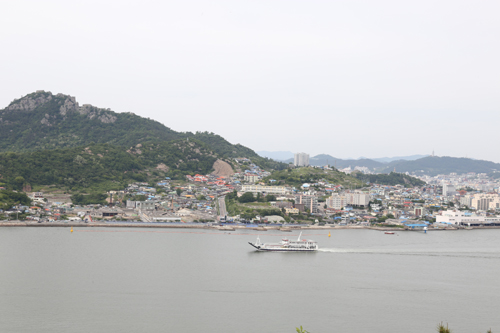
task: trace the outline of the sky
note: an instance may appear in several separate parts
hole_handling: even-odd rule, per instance
[[[365,156],[370,158],[434,153],[439,156],[469,157],[500,162],[500,151],[497,147],[500,118],[500,19],[500,1],[421,0],[417,1],[334,1],[271,1],[124,1],[46,1],[2,0],[0,4],[0,108],[37,89],[75,96],[80,104],[89,104],[119,112],[130,112],[156,120],[177,131],[207,131],[217,133],[233,143],[240,143],[255,150],[305,152],[314,155],[324,153],[340,158]]]

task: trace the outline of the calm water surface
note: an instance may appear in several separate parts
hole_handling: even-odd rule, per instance
[[[368,332],[372,333],[409,332],[435,332],[436,323],[447,321],[455,333],[479,333],[491,327],[494,332],[500,332],[500,230],[429,232],[400,232],[396,235],[386,235],[382,232],[367,230],[332,230],[330,239],[327,231],[309,231],[304,235],[319,242],[322,251],[315,253],[263,253],[253,251],[247,241],[255,241],[256,231],[237,231],[230,234],[218,231],[192,231],[180,229],[105,229],[75,228],[72,234],[68,228],[0,228],[0,332],[295,332],[295,327],[301,325],[312,333],[327,332]],[[260,232],[262,242],[275,242],[298,233]]]

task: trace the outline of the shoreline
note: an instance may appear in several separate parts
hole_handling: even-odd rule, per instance
[[[279,231],[283,227],[276,226],[262,227],[230,226],[209,226],[185,224],[152,224],[130,223],[119,223],[113,224],[93,222],[89,223],[73,222],[60,223],[54,222],[48,222],[44,223],[32,222],[13,221],[11,222],[0,222],[0,227],[63,227],[86,228],[94,228],[98,227],[111,228],[167,228],[190,229],[200,229],[225,231],[244,230],[256,230],[261,231],[274,230]],[[397,231],[424,231],[420,229],[415,230],[393,227],[354,226],[300,226],[286,225],[287,231],[304,230],[324,230],[347,229],[356,229],[399,232]],[[460,228],[438,229],[429,228],[427,231],[446,231],[469,230],[494,229],[500,229],[500,226],[486,226],[482,227],[473,227],[469,229]]]

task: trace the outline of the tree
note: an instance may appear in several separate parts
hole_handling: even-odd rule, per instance
[[[238,195],[237,197],[237,192],[235,189],[234,191],[226,195],[226,196],[229,200],[233,199],[237,199]]]
[[[440,333],[451,333],[451,331],[448,327],[448,325],[446,325],[446,328],[442,322],[441,323],[437,325],[437,332]]]
[[[246,192],[237,200],[241,203],[253,202],[256,200],[251,192]]]
[[[275,195],[269,194],[268,193],[265,197],[265,200],[268,202],[272,201],[276,201],[277,200]]]
[[[180,196],[182,192],[182,189],[178,188],[176,190],[177,195]]]

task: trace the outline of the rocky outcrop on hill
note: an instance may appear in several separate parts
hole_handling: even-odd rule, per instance
[[[251,158],[253,162],[262,167],[276,169],[286,168],[285,164],[262,158],[249,148],[239,144],[232,144],[217,134],[210,132],[177,132],[152,119],[144,118],[129,112],[116,113],[108,109],[99,108],[88,104],[79,105],[74,97],[60,93],[56,94],[40,90],[13,101],[5,108],[0,110],[0,152],[12,151],[19,152],[82,146],[94,143],[104,143],[126,147],[133,147],[140,143],[157,142],[171,142],[180,148],[175,158],[178,162],[174,164],[167,164],[170,168],[176,165],[180,168],[197,170],[197,163],[201,163],[200,156],[208,154],[201,169],[210,169],[214,161],[219,157],[229,158],[240,157]],[[146,149],[129,149],[137,157],[147,155]],[[188,144],[180,144],[176,140],[188,140]],[[147,147],[151,152],[154,147]]]
[[[52,101],[55,101],[59,107],[58,109],[60,115],[65,116],[71,112],[76,112],[82,115],[86,115],[90,119],[96,118],[104,123],[114,123],[118,118],[108,109],[103,109],[95,107],[89,104],[79,105],[75,98],[75,97],[59,93],[55,96],[50,92],[40,90],[32,94],[27,95],[14,101],[4,109],[4,112],[17,111],[31,112],[44,105]],[[50,126],[49,115],[46,114],[45,118],[41,120],[41,123]]]
[[[28,95],[20,99],[13,101],[10,105],[5,108],[5,111],[33,111],[38,107],[52,100],[53,96],[51,93],[47,94],[43,91],[37,91],[36,93]]]

